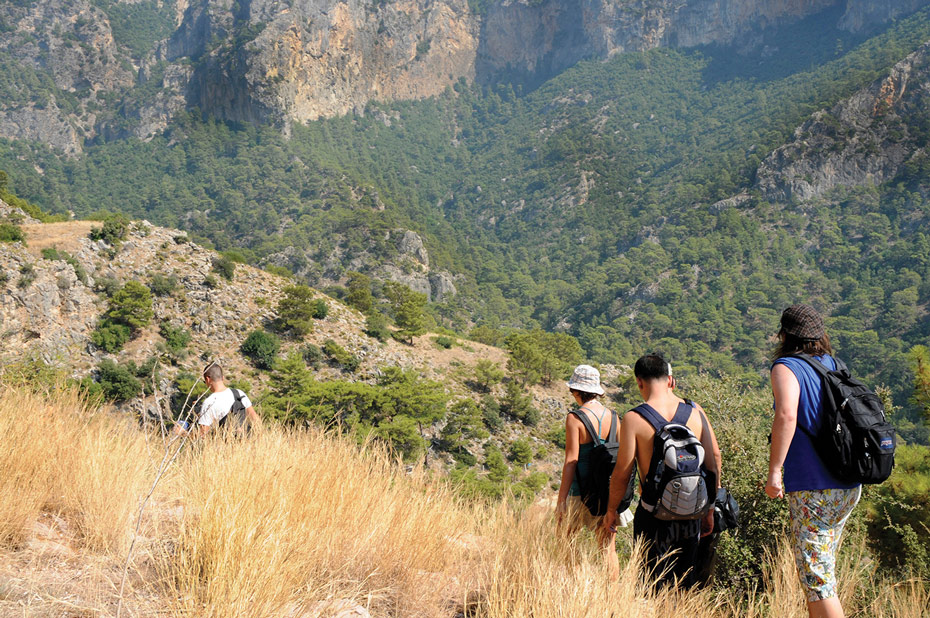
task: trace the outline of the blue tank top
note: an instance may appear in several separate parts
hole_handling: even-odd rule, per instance
[[[851,489],[859,485],[845,483],[833,476],[825,466],[814,448],[812,438],[804,430],[815,436],[821,427],[822,383],[820,376],[803,358],[784,357],[775,361],[772,365],[782,364],[792,371],[800,384],[800,395],[797,416],[797,426],[784,463],[784,487],[786,492],[833,489]],[[830,355],[816,357],[831,370],[836,369],[836,363]]]

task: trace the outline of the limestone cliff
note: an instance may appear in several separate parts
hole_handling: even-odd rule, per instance
[[[605,58],[626,50],[751,42],[755,33],[833,9],[827,18],[852,31],[907,14],[925,4],[925,0],[495,0],[479,15],[466,0],[42,0],[0,3],[0,67],[14,77],[0,95],[0,137],[41,141],[69,154],[79,154],[86,140],[150,136],[166,128],[176,114],[192,107],[231,121],[288,124],[364,110],[368,102],[417,99],[436,95],[460,79],[490,83],[509,78],[546,79],[584,58]],[[135,26],[132,11],[143,11],[152,24]]]
[[[880,183],[895,177],[911,157],[922,154],[929,136],[925,121],[930,110],[930,44],[926,44],[896,65],[888,75],[827,110],[817,112],[796,130],[792,141],[774,151],[761,165],[758,171],[756,185],[768,199],[781,201],[804,200],[821,195],[838,186],[855,186],[867,183]]]

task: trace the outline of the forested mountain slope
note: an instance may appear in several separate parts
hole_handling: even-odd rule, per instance
[[[930,39],[930,20],[925,9],[866,39],[836,27],[844,13],[835,10],[830,28],[820,14],[759,34],[761,45],[740,56],[724,46],[614,54],[608,61],[585,61],[528,92],[507,85],[475,86],[463,79],[437,97],[413,103],[367,104],[362,114],[293,126],[287,138],[276,127],[222,122],[184,113],[148,142],[128,139],[90,145],[82,157],[67,159],[36,143],[9,140],[0,144],[0,166],[10,172],[16,191],[50,209],[84,214],[106,208],[185,229],[221,249],[240,247],[249,259],[286,266],[313,285],[342,284],[347,268],[399,279],[420,267],[405,256],[397,230],[414,230],[424,239],[431,269],[447,272],[458,293],[433,307],[448,326],[541,327],[573,333],[595,361],[627,362],[646,349],[662,350],[684,365],[761,376],[780,308],[802,298],[827,310],[839,348],[859,372],[893,387],[899,403],[906,404],[910,388],[904,352],[928,336],[927,176],[923,161],[925,115],[921,95],[929,82],[922,54],[911,61],[905,90],[897,90],[879,116],[843,116],[859,102],[884,96],[883,83],[898,83],[902,68],[891,68]],[[868,157],[895,161],[881,175],[851,167],[839,183],[832,162],[859,149]],[[819,189],[806,195],[768,189],[805,184]]]

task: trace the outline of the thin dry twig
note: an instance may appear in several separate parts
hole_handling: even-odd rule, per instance
[[[146,507],[158,484],[168,469],[178,456],[183,448],[187,435],[177,434],[165,445],[165,451],[154,480],[148,492],[141,502],[131,543],[123,566],[120,584],[116,618],[120,618],[122,609],[126,577],[134,548],[138,537],[143,515]],[[194,390],[201,380],[202,376],[193,383],[186,397],[182,411],[187,405]],[[192,410],[204,395],[200,395],[191,406]],[[179,445],[171,454],[171,447],[176,441]]]

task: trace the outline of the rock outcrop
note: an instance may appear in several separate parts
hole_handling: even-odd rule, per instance
[[[775,201],[806,200],[823,194],[838,186],[856,186],[868,183],[878,184],[896,176],[910,157],[923,152],[923,146],[930,136],[925,125],[930,108],[930,44],[926,44],[892,68],[888,75],[828,110],[818,111],[795,131],[793,140],[776,150],[763,161],[758,170],[756,185],[767,199]]]
[[[106,10],[121,4],[83,0],[43,0],[30,3],[0,3],[0,59],[24,79],[15,96],[0,100],[0,136],[41,141],[69,154],[79,154],[86,140],[150,136],[166,128],[176,114],[190,107],[237,122],[288,124],[349,113],[364,113],[369,102],[418,99],[437,95],[460,80],[492,83],[503,78],[543,80],[585,58],[606,58],[618,52],[751,41],[760,30],[789,24],[830,8],[845,7],[839,26],[855,31],[907,14],[924,4],[918,0],[497,0],[489,3],[483,14],[476,14],[467,0],[158,0],[162,31],[173,33],[142,53],[115,39]]]

